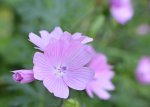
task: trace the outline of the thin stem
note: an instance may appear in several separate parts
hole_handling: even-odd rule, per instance
[[[59,103],[58,107],[63,107],[64,99],[60,99],[60,105]]]

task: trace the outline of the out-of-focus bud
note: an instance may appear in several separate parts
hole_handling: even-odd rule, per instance
[[[134,14],[133,9],[133,8],[130,0],[109,0],[110,2],[110,9],[111,13],[114,18],[118,23],[123,24],[127,23],[133,16],[133,12]]]
[[[13,75],[13,80],[17,81],[15,82],[24,83],[29,83],[33,81],[34,81],[34,77],[33,72],[32,70],[16,70],[11,72],[15,73]]]

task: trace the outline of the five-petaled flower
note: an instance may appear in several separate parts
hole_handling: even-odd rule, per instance
[[[69,87],[76,90],[84,90],[89,82],[93,79],[94,73],[90,68],[85,66],[91,60],[92,56],[86,49],[85,46],[86,43],[93,41],[93,39],[83,35],[80,33],[76,33],[72,35],[68,32],[63,32],[60,27],[57,27],[50,33],[44,30],[40,32],[41,36],[41,38],[36,35],[32,33],[29,34],[29,40],[36,45],[38,49],[42,51],[43,52],[36,52],[33,58],[33,65],[34,63],[32,75],[37,80],[41,80],[46,88],[57,97],[64,98],[68,98],[69,94]],[[21,81],[23,77],[21,74],[16,71],[13,71],[16,73],[12,76],[17,82]],[[28,82],[24,82],[22,83],[26,83]]]
[[[89,81],[92,80],[94,72],[92,70],[85,66],[91,59],[91,55],[85,49],[84,45],[81,44],[80,41],[76,41],[72,40],[73,41],[66,40],[60,39],[62,40],[52,39],[49,43],[44,52],[44,53],[37,52],[35,53],[33,61],[34,65],[33,70],[35,79],[40,80],[42,80],[44,85],[49,91],[49,92],[54,93],[55,96],[62,98],[67,98],[69,94],[69,89],[68,87],[78,90],[84,90],[86,87]]]

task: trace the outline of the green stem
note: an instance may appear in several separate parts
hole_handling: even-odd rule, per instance
[[[62,99],[60,99],[60,105],[59,103],[58,107],[63,107],[64,100]]]

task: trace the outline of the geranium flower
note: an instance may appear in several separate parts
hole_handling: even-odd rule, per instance
[[[143,84],[150,84],[150,57],[145,56],[143,57],[139,60],[139,61],[136,71],[136,76],[138,81]]]
[[[60,27],[56,27],[50,34],[46,31],[42,31],[40,32],[41,36],[41,38],[36,35],[32,33],[29,34],[30,41],[36,45],[38,49],[39,49],[43,52],[36,52],[33,59],[33,65],[34,63],[32,75],[35,79],[43,81],[44,86],[52,93],[57,97],[63,98],[67,98],[69,95],[69,87],[76,90],[84,90],[86,87],[89,81],[93,79],[94,73],[92,70],[85,66],[91,59],[92,55],[85,49],[85,45],[84,44],[93,40],[93,39],[82,35],[81,33],[76,33],[72,35],[68,32],[63,32]],[[14,80],[18,82],[27,83],[27,81],[23,82],[21,81],[27,79],[29,79],[27,75],[22,75],[22,73],[18,71],[15,71],[13,76]],[[28,71],[26,70],[19,70],[22,71]]]
[[[130,0],[110,0],[110,9],[111,13],[115,20],[121,24],[125,24],[126,23],[133,17],[133,12],[134,14],[133,9],[133,8]]]
[[[86,91],[88,95],[92,98],[95,96],[93,96],[94,92],[100,99],[106,100],[110,98],[110,94],[106,91],[114,90],[115,88],[111,81],[111,80],[114,76],[114,72],[112,70],[112,66],[107,63],[107,59],[105,55],[101,53],[96,53],[94,49],[90,46],[89,47],[88,45],[87,50],[90,51],[93,56],[93,57],[92,61],[88,64],[88,67],[92,69],[95,73],[93,80],[89,82],[89,83],[86,88]]]
[[[64,33],[60,27],[55,27],[55,28],[50,34],[49,32],[44,30],[40,31],[40,33],[41,37],[38,36],[33,33],[30,33],[29,36],[29,41],[30,41],[38,47],[38,49],[41,49],[39,50],[44,51],[50,40],[53,38],[57,39],[64,38],[64,36],[66,37],[67,35],[67,38],[71,38],[76,40],[80,40],[83,44],[93,41],[93,39],[89,37],[85,36],[80,33],[76,33],[72,35],[68,32],[66,30]]]
[[[69,87],[76,90],[84,90],[86,87],[89,81],[92,80],[94,73],[92,70],[85,66],[91,59],[91,55],[87,50],[86,52],[84,45],[80,43],[82,42],[76,40],[56,39],[51,39],[49,42],[49,43],[45,49],[44,53],[36,52],[33,59],[34,67],[33,66],[34,77],[35,79],[43,81],[44,86],[52,93],[57,97],[64,98],[68,98],[69,92]]]

